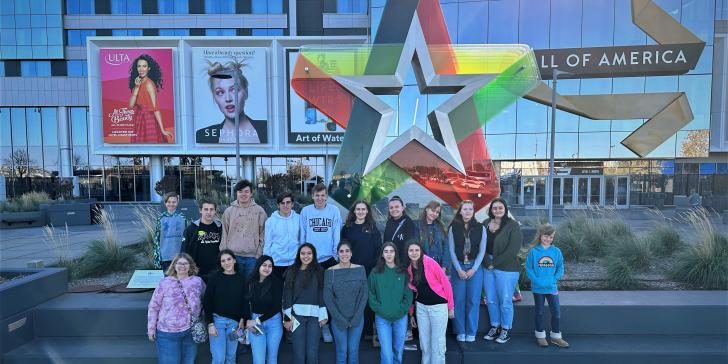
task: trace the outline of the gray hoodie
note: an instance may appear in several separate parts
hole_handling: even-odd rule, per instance
[[[300,239],[302,243],[308,242],[314,245],[317,251],[317,259],[319,263],[323,262],[331,258],[337,258],[336,249],[339,242],[342,223],[341,213],[338,208],[331,204],[327,204],[323,208],[319,209],[312,204],[303,208],[301,212],[301,230]]]

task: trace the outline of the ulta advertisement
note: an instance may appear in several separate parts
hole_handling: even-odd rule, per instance
[[[291,77],[299,51],[297,50],[287,50],[287,62],[288,68],[287,79],[288,101],[288,125],[289,129],[288,134],[288,143],[295,144],[339,144],[343,141],[344,129],[339,126],[332,120],[296,94],[290,85]]]
[[[113,144],[175,144],[173,51],[169,48],[102,48],[100,52],[100,66],[103,136],[104,143]]]
[[[201,47],[192,49],[193,114],[196,143],[202,145],[230,144],[235,142],[235,118],[237,113],[239,124],[238,132],[240,144],[268,144],[268,77],[266,57],[266,49],[258,47]],[[235,102],[235,86],[237,82],[238,88],[238,103]]]

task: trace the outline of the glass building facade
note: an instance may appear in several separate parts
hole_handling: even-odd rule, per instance
[[[654,0],[663,9],[707,44],[695,69],[684,75],[559,80],[558,91],[564,95],[580,95],[685,91],[695,119],[642,160],[619,143],[646,120],[593,120],[557,110],[555,130],[557,174],[552,197],[557,206],[613,205],[619,207],[673,203],[672,195],[685,195],[694,189],[704,195],[728,195],[728,163],[706,160],[710,121],[714,20],[728,19],[728,0]],[[9,0],[0,2],[0,76],[66,79],[89,77],[84,51],[88,36],[218,36],[359,35],[376,34],[387,0],[151,0]],[[88,106],[84,101],[53,105],[9,104],[0,103],[0,157],[9,197],[46,185],[63,175],[60,159],[62,148],[71,148],[71,174],[78,179],[79,195],[105,201],[148,201],[154,198],[154,181],[150,181],[151,157],[94,154],[90,151]],[[525,43],[536,49],[571,48],[654,44],[653,40],[631,22],[630,0],[440,0],[452,43]],[[546,206],[551,108],[522,98],[486,124],[483,129],[490,154],[500,173],[503,196],[516,205],[539,207]],[[144,15],[189,16],[212,14],[288,14],[295,5],[298,16],[287,20],[298,28],[146,28],[134,23],[127,28],[91,29],[63,24],[64,17]],[[190,157],[171,154],[163,157],[164,176],[184,198],[194,198],[210,191],[230,191],[235,165],[233,156]],[[257,156],[253,161],[257,183],[272,195],[285,188],[305,193],[310,185],[326,178],[328,150],[296,156]],[[414,124],[430,133],[426,115],[445,100],[449,95],[421,95],[411,71],[400,95],[381,96],[398,113],[388,135],[390,141]],[[368,16],[369,28],[327,28],[320,21],[325,14]],[[63,142],[62,123],[66,123],[70,142]],[[82,56],[65,54],[77,49]]]

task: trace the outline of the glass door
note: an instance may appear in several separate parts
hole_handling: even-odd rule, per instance
[[[629,176],[610,176],[605,178],[606,179],[605,194],[605,204],[619,208],[625,208],[629,207]]]

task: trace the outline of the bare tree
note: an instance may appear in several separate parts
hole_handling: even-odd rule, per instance
[[[30,170],[29,166],[37,163],[29,157],[27,151],[23,150],[14,150],[9,157],[3,158],[3,163],[11,167],[13,174],[18,176],[22,178],[27,176]]]

